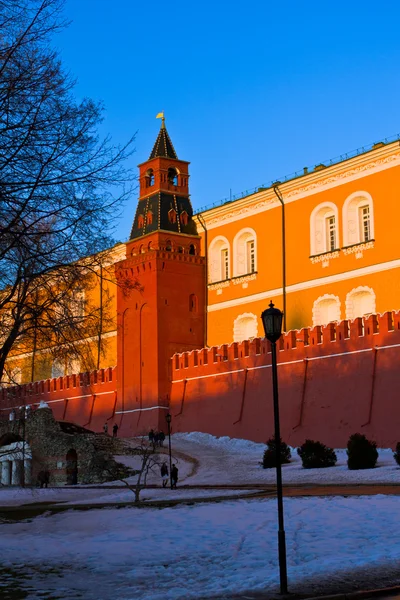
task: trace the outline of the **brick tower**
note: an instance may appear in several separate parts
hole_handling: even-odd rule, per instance
[[[117,402],[116,416],[123,435],[147,433],[151,427],[166,430],[165,417],[170,399],[170,358],[176,352],[188,351],[204,346],[205,308],[205,259],[200,256],[200,240],[192,217],[193,212],[189,196],[188,179],[188,161],[179,161],[162,118],[162,124],[149,159],[139,166],[140,193],[130,239],[126,247],[126,259],[116,265],[116,272],[119,283],[117,294],[117,345],[118,367]],[[141,288],[128,293],[123,285],[127,282],[137,282]]]

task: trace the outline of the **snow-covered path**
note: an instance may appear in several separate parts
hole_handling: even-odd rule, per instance
[[[128,508],[81,511],[68,510],[58,514],[45,514],[32,520],[0,524],[0,564],[27,577],[21,585],[29,592],[27,598],[34,600],[46,592],[63,600],[81,598],[89,600],[182,600],[212,597],[227,598],[237,593],[258,590],[276,593],[278,584],[276,499],[232,500],[194,505],[180,505],[173,508]],[[400,528],[397,515],[400,509],[400,497],[378,495],[365,497],[284,498],[290,588],[301,593],[303,585],[325,579],[339,588],[349,573],[365,573],[372,570],[390,571],[397,567],[400,557]],[[244,440],[218,439],[199,433],[173,435],[174,459],[180,469],[179,485],[200,486],[251,484],[275,484],[275,471],[261,469],[260,462],[265,446]],[[314,483],[319,484],[400,483],[400,469],[393,460],[392,451],[383,449],[376,469],[365,471],[347,471],[345,451],[338,451],[338,466],[329,469],[305,470],[294,452],[292,463],[283,467],[283,479],[286,484]],[[132,499],[132,492],[104,487],[92,488],[33,490],[0,489],[0,504],[7,505],[28,502],[58,501],[73,504],[83,502],[126,502]],[[143,491],[143,499],[204,497],[216,494],[215,490],[182,488],[175,491],[154,488]],[[160,485],[160,477],[157,471],[148,482]],[[0,595],[3,574],[0,569]],[[127,462],[138,459],[126,457]]]
[[[179,507],[160,510],[146,509],[93,510],[88,512],[70,512],[37,518],[31,522],[0,525],[0,559],[3,566],[21,570],[26,574],[36,570],[33,586],[37,589],[43,588],[62,599],[82,597],[89,600],[183,600],[251,590],[276,591],[278,582],[276,527],[276,500],[239,500],[235,502]],[[358,498],[316,498],[286,499],[285,507],[289,582],[297,589],[302,580],[324,575],[332,582],[341,580],[342,573],[350,569],[394,565],[400,558],[398,513],[400,509],[400,498],[378,496]],[[45,579],[41,582],[41,573],[46,572]],[[32,600],[39,596],[29,595]]]

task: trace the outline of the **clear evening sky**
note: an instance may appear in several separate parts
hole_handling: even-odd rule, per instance
[[[400,3],[396,1],[289,1],[251,0],[247,2],[220,0],[149,2],[130,0],[67,0],[65,14],[73,22],[56,40],[65,66],[78,80],[77,97],[88,96],[105,103],[106,116],[102,131],[110,133],[115,141],[122,142],[136,131],[136,153],[132,159],[134,165],[147,159],[158,132],[160,121],[154,118],[159,111],[165,110],[166,124],[179,158],[191,161],[190,191],[194,209],[249,189],[354,149],[400,132]],[[136,204],[136,196],[124,209],[116,234],[118,239],[125,240],[129,234]]]

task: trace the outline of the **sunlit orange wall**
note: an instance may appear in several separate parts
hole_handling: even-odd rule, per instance
[[[333,294],[339,297],[341,304],[341,318],[346,318],[345,307],[346,294],[358,286],[370,286],[376,294],[376,309],[378,313],[400,307],[400,268],[393,268],[374,273],[356,272],[361,269],[400,259],[397,214],[400,203],[400,166],[395,166],[347,183],[345,177],[342,184],[330,189],[318,191],[295,201],[285,203],[286,249],[287,330],[312,325],[312,310],[314,301],[324,294]],[[208,247],[214,238],[221,235],[227,237],[231,247],[231,273],[232,277],[233,242],[235,235],[242,229],[248,227],[254,229],[257,235],[257,278],[248,282],[245,290],[241,284],[233,286],[233,281],[219,293],[209,287],[208,344],[212,345],[232,342],[234,321],[241,314],[249,312],[259,316],[271,300],[282,309],[283,302],[282,294],[276,291],[282,289],[282,261],[281,206],[277,204],[272,208],[253,215],[246,213],[238,221],[225,223],[221,219],[221,225],[208,229]],[[310,258],[310,215],[315,207],[324,202],[331,202],[337,205],[339,221],[337,227],[339,238],[338,247],[343,248],[342,210],[345,199],[355,192],[367,192],[372,196],[374,208],[374,247],[364,250],[362,259],[353,254],[345,255],[341,249],[338,258],[331,259],[325,269],[320,262],[313,264]],[[217,304],[244,299],[245,303],[214,310]],[[276,290],[261,300],[250,298],[255,294],[264,293]],[[301,283],[306,289],[290,291],[290,286]],[[327,278],[337,275],[338,281],[330,282]],[[234,214],[236,204],[232,204],[230,210]],[[285,197],[284,185],[280,187],[284,199]],[[258,335],[262,335],[260,320]],[[202,232],[202,241],[204,249],[204,232]],[[255,205],[259,195],[255,195]]]

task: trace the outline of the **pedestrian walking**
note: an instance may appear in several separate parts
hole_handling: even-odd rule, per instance
[[[161,466],[162,488],[163,487],[164,489],[167,485],[168,481],[168,468],[166,462],[163,462]]]
[[[113,427],[113,437],[115,438],[117,437],[118,429],[118,425],[115,423]]]
[[[40,488],[44,488],[43,487],[47,488],[48,486],[49,481],[50,477],[50,474],[48,470],[44,470],[44,471],[39,472],[38,477],[38,481],[40,485]]]
[[[160,430],[159,435],[160,446],[163,447],[163,445],[165,438],[165,434],[162,430],[161,432]]]
[[[157,430],[154,434],[154,445],[155,447],[159,445],[159,433]]]
[[[178,474],[178,469],[175,464],[173,464],[171,470],[171,489],[175,489],[177,488]]]
[[[103,427],[104,434],[108,434],[108,424],[106,421]]]
[[[149,443],[152,445],[153,449],[154,452],[155,448],[154,435],[154,431],[155,430],[151,429],[148,435],[149,439]]]

